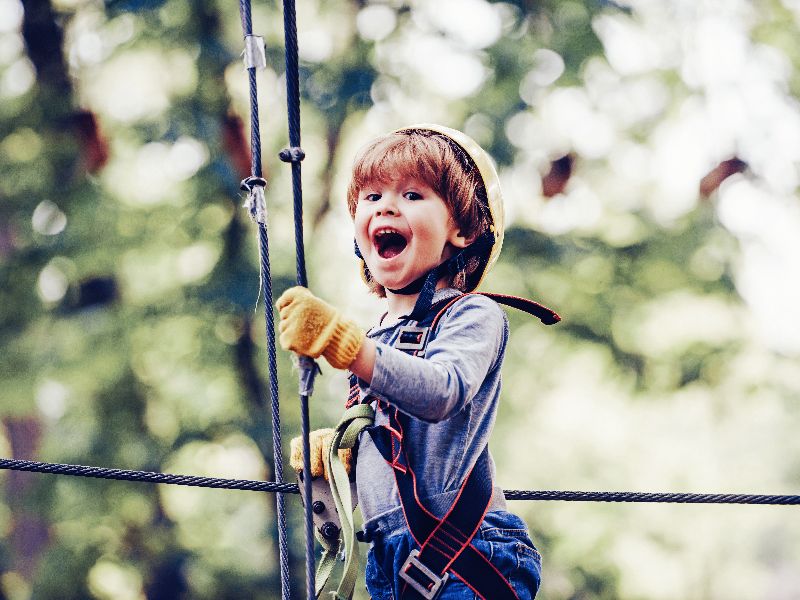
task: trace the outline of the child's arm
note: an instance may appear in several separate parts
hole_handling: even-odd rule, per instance
[[[377,345],[375,341],[366,337],[354,360],[349,366],[349,370],[361,379],[371,385],[375,365],[377,350]]]
[[[479,295],[471,295],[455,303],[440,322],[436,337],[428,343],[425,358],[409,355],[388,345],[367,338],[362,330],[351,321],[343,318],[338,311],[302,287],[288,289],[277,302],[280,313],[280,342],[283,348],[316,358],[322,354],[334,368],[350,370],[370,385],[370,392],[385,399],[407,413],[420,419],[433,422],[441,421],[460,410],[475,396],[502,353],[507,337],[507,327],[504,313],[494,301]]]

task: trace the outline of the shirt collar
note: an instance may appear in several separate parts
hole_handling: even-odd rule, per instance
[[[432,304],[436,304],[438,302],[456,297],[463,294],[463,292],[454,288],[442,288],[435,291],[432,300]],[[393,329],[398,326],[405,325],[409,322],[409,320],[406,315],[399,320],[387,325],[377,325],[370,329],[370,333],[374,334]],[[381,318],[381,322],[386,314],[385,312]]]

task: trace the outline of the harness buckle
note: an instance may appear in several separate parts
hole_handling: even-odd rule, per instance
[[[420,553],[418,549],[413,549],[399,571],[399,577],[409,584],[415,590],[426,600],[434,600],[440,593],[445,583],[449,577],[449,573],[445,573],[441,578],[418,559]],[[412,566],[425,576],[430,582],[426,584],[421,582],[409,573]]]
[[[427,336],[429,331],[429,327],[409,326],[400,327],[399,335],[394,347],[400,350],[410,350],[414,351],[424,349],[427,340]]]

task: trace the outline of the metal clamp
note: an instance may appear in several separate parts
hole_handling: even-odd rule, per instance
[[[445,573],[441,578],[418,559],[420,553],[418,549],[413,549],[399,571],[399,577],[405,581],[421,595],[426,600],[434,600],[440,593],[445,583],[449,577],[449,573]],[[430,581],[425,585],[408,573],[412,566],[425,576]]]
[[[315,376],[322,372],[317,362],[312,358],[298,354],[298,367],[300,371],[299,380],[299,394],[309,397],[313,394]]]
[[[338,540],[341,529],[341,519],[336,509],[329,482],[320,476],[311,479],[311,490],[312,516],[315,527],[320,534],[330,542]],[[305,488],[303,484],[302,471],[298,471],[297,476],[302,500],[304,504],[309,501],[305,496]],[[355,482],[350,482],[350,487],[352,503],[351,514],[357,504],[357,491]]]
[[[292,146],[281,150],[278,155],[281,161],[289,163],[299,163],[303,161],[305,157],[305,151],[300,147],[296,147]]]
[[[254,35],[246,35],[244,39],[245,45],[243,53],[245,68],[250,69],[248,68],[264,69],[267,64],[265,50],[265,43],[263,37]]]
[[[400,350],[422,350],[425,346],[429,329],[428,327],[408,326],[400,327],[399,335],[394,347]]]

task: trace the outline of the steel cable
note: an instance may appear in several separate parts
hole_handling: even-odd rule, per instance
[[[0,469],[104,479],[178,485],[223,489],[266,492],[282,494],[300,494],[298,484],[290,483],[220,478],[189,475],[180,475],[157,472],[116,469],[99,467],[8,459],[0,459]],[[800,495],[729,494],[713,493],[609,492],[505,490],[504,495],[508,501],[560,501],[583,502],[709,504],[768,505],[800,505]]]
[[[276,346],[272,306],[273,302],[271,271],[269,256],[269,241],[266,220],[266,213],[264,209],[263,222],[257,220],[260,257],[260,278],[262,291],[264,298],[264,310],[267,346],[273,449],[273,464],[275,484],[279,486],[285,485],[283,479],[282,446]],[[262,180],[261,143],[256,72],[256,65],[247,63],[247,68],[249,84],[252,164],[251,176]],[[288,535],[286,525],[286,515],[285,500],[282,493],[276,493],[276,515],[278,534],[279,563],[282,600],[290,600],[290,578],[288,554]],[[240,0],[240,11],[244,36],[247,44],[248,36],[253,36],[250,0]]]
[[[279,155],[281,159],[291,165],[295,234],[297,285],[307,287],[303,232],[303,212],[301,166],[304,154],[301,148],[299,75],[298,47],[295,4],[294,0],[283,0],[285,53],[288,129],[290,147],[283,150]],[[313,381],[317,371],[317,365],[311,358],[299,357],[298,363],[300,371],[300,392],[301,430],[303,453],[303,474],[304,498],[311,499],[311,487],[309,398],[313,391]],[[304,503],[306,571],[306,590],[308,600],[315,600],[315,540],[312,510],[310,500]]]

